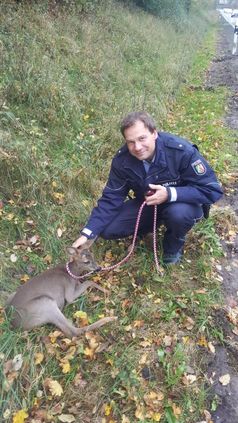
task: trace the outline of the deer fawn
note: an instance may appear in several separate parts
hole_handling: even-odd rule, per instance
[[[25,284],[19,287],[15,293],[11,294],[7,301],[6,305],[8,310],[12,306],[11,322],[13,327],[19,327],[26,331],[42,325],[49,323],[53,324],[69,337],[78,336],[87,331],[96,329],[109,322],[116,320],[116,317],[105,317],[90,325],[80,328],[75,327],[64,315],[61,311],[66,303],[70,304],[86,291],[88,287],[93,287],[105,293],[106,291],[94,282],[87,280],[82,283],[76,278],[86,272],[94,271],[98,269],[92,254],[89,249],[91,243],[89,242],[82,247],[78,249],[71,247],[68,248],[69,257],[68,270],[65,265],[59,265],[40,274],[34,277]]]

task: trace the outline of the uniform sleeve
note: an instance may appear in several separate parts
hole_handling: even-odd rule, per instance
[[[84,235],[89,238],[94,238],[101,234],[108,224],[114,219],[123,203],[129,191],[127,181],[123,175],[116,166],[112,163],[111,169],[110,171],[108,180],[101,197],[98,201],[97,206],[93,209],[88,221],[86,225],[81,232]]]
[[[176,201],[181,202],[201,204],[211,204],[216,202],[223,194],[221,186],[216,177],[215,173],[208,163],[198,151],[194,147],[192,154],[186,155],[181,159],[179,171],[180,175],[180,186],[176,187],[171,187],[167,188],[169,196],[168,201],[171,202]]]

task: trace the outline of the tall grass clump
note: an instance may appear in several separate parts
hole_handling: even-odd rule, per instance
[[[125,113],[135,109],[147,109],[159,123],[165,119],[167,111],[171,108],[181,83],[186,80],[196,50],[212,22],[193,7],[184,24],[174,28],[169,20],[162,20],[145,12],[138,8],[128,7],[112,0],[94,3],[94,7],[82,8],[82,2],[60,2],[52,8],[50,2],[17,2],[9,0],[1,3],[1,50],[3,59],[1,73],[1,125],[0,140],[1,164],[0,168],[1,196],[4,204],[3,215],[3,234],[7,244],[13,244],[30,230],[26,221],[33,220],[35,225],[30,228],[39,233],[44,246],[58,253],[55,231],[59,225],[64,228],[66,242],[74,238],[105,183],[111,156],[123,141],[118,137],[118,122]]]

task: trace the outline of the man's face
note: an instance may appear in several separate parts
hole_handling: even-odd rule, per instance
[[[153,158],[155,150],[155,141],[157,137],[157,133],[155,130],[152,134],[148,128],[147,129],[142,121],[137,121],[134,125],[124,130],[124,137],[129,151],[131,155],[135,157],[139,160],[149,160]]]

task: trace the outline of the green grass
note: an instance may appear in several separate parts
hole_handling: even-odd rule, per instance
[[[77,236],[80,227],[85,221],[105,182],[112,155],[122,142],[118,135],[118,121],[128,110],[144,108],[151,112],[161,128],[192,139],[212,164],[227,189],[236,163],[234,152],[234,134],[224,127],[221,120],[228,93],[224,88],[205,90],[205,73],[214,54],[216,35],[216,26],[211,12],[204,18],[195,3],[187,25],[178,26],[172,32],[169,24],[134,8],[129,9],[118,2],[100,2],[90,13],[78,14],[78,9],[50,12],[45,3],[17,5],[11,0],[2,5],[2,45],[3,57],[0,87],[3,100],[0,116],[1,189],[4,205],[1,209],[0,294],[13,291],[24,277],[33,275],[65,258],[65,249]],[[163,277],[156,274],[152,255],[141,241],[134,257],[120,271],[96,276],[97,280],[111,292],[105,299],[93,291],[65,309],[65,313],[70,319],[77,310],[85,310],[91,322],[112,312],[119,317],[118,323],[106,327],[92,338],[82,337],[69,343],[59,334],[50,334],[55,328],[39,328],[28,334],[10,330],[7,318],[1,309],[0,343],[1,404],[6,422],[12,422],[13,413],[25,408],[31,418],[57,422],[59,414],[74,414],[77,421],[93,423],[104,417],[105,423],[144,423],[158,421],[165,423],[194,423],[204,419],[203,411],[211,405],[204,376],[205,363],[211,353],[207,344],[224,342],[222,330],[214,325],[215,309],[223,303],[215,267],[222,254],[220,238],[226,238],[235,224],[235,216],[230,209],[214,210],[209,219],[200,223],[189,235],[183,262],[175,268],[168,269]],[[127,242],[104,242],[99,239],[94,249],[98,261],[115,262],[125,255]],[[57,380],[64,389],[60,398],[51,394],[46,378]],[[18,354],[22,354],[23,366],[15,373],[9,363]],[[62,373],[63,358],[70,363],[68,373]],[[100,349],[90,359],[86,350],[92,351],[97,343]],[[36,353],[43,353],[43,362],[36,364]],[[196,375],[194,383],[187,382],[186,375]],[[63,236],[57,236],[60,227]]]

